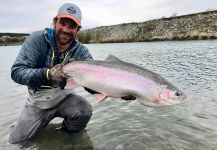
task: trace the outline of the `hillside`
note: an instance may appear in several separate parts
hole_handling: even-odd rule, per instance
[[[109,26],[104,26],[86,30],[82,31],[78,37],[79,40],[84,43],[98,43],[121,42],[130,42],[153,41],[176,40],[186,40],[209,39],[217,39],[217,10],[214,11],[205,12],[194,14],[190,14],[188,15],[165,18],[138,23],[127,23]]]
[[[198,13],[180,16],[176,16],[167,18],[163,18],[144,22],[132,23],[126,23],[115,25],[98,27],[82,31],[80,33],[78,36],[79,41],[83,43],[101,43],[124,42],[135,42],[154,41],[177,40],[190,40],[213,39],[217,39],[217,10],[212,11]],[[22,44],[22,43],[28,35],[24,33],[0,33],[0,45],[13,45]]]

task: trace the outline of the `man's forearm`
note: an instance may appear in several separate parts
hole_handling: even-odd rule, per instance
[[[18,66],[14,65],[12,68],[11,75],[11,77],[16,83],[29,86],[30,87],[40,87],[42,85],[47,85],[49,82],[46,76],[46,74],[47,68],[40,68],[36,69],[28,68],[22,66]]]

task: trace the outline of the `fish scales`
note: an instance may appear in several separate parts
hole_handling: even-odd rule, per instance
[[[105,60],[75,61],[68,64],[63,67],[63,72],[68,78],[68,83],[72,83],[75,82],[80,85],[89,88],[98,92],[99,94],[95,94],[98,100],[102,101],[108,97],[120,97],[130,95],[134,96],[144,105],[152,107],[156,107],[167,106],[182,103],[186,97],[185,94],[172,84],[158,74],[140,66],[122,61],[114,56],[110,56]]]

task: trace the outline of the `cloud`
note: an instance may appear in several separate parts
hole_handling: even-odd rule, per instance
[[[179,1],[169,0],[111,0],[74,0],[73,2],[78,5],[81,9],[83,14],[82,25],[83,29],[106,25],[111,25],[123,23],[134,22],[143,22],[148,20],[162,18],[160,17],[164,16],[168,17],[175,13],[181,15],[200,12],[205,11],[209,9],[217,9],[217,0],[183,0]],[[68,0],[55,0],[49,1],[41,0],[43,1],[34,0],[28,1],[30,0],[1,0],[0,11],[0,17],[1,21],[0,26],[0,32],[27,32],[29,33],[35,30],[43,29],[43,28],[51,26],[53,17],[55,16],[59,7],[64,3],[69,2]]]

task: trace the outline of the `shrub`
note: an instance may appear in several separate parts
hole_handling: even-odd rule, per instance
[[[91,39],[91,34],[88,30],[87,32],[80,32],[77,36],[78,40],[82,43],[89,43],[89,42]]]

